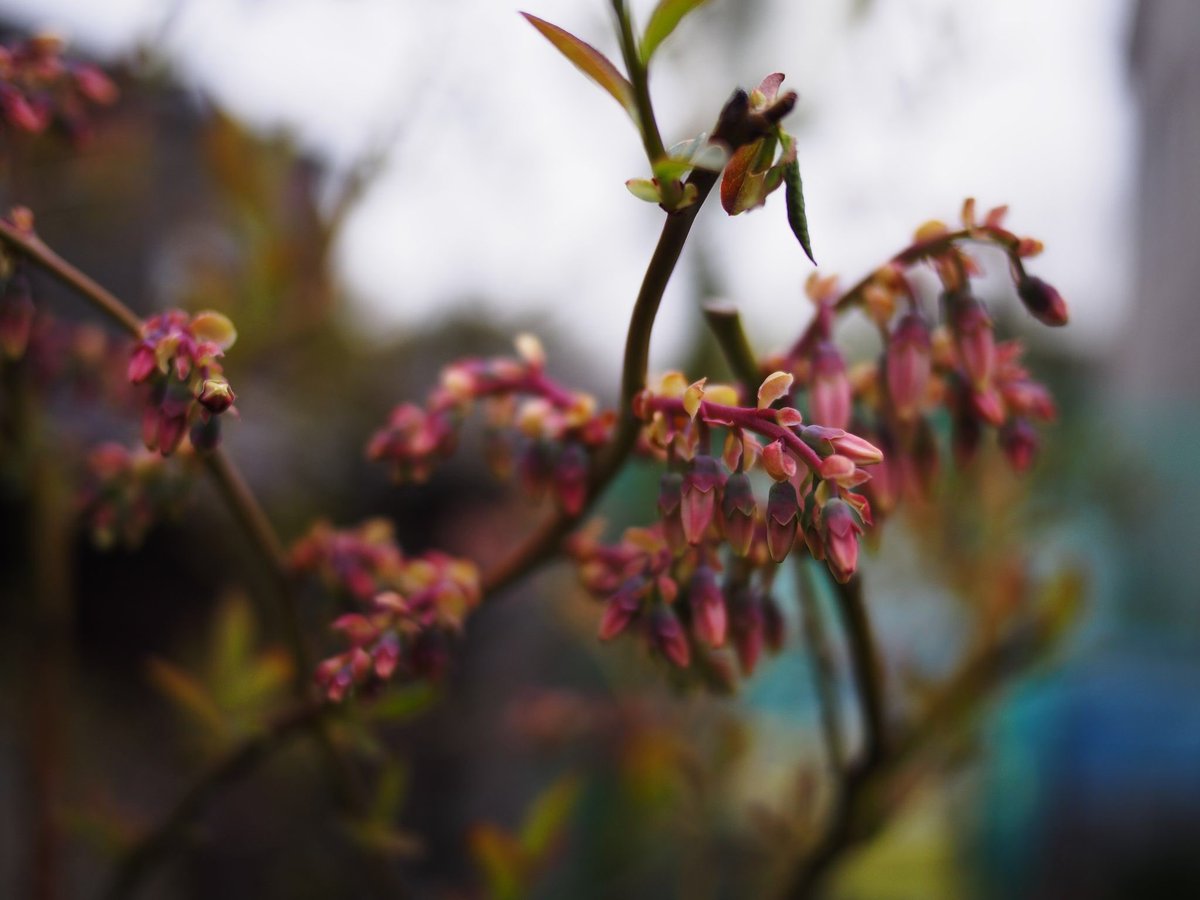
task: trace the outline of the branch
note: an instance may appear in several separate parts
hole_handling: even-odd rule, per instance
[[[844,741],[840,699],[836,686],[836,676],[828,637],[821,616],[817,587],[818,572],[805,556],[797,555],[795,559],[798,579],[803,630],[812,658],[813,677],[817,694],[830,765],[834,778],[841,781],[845,762]]]
[[[265,730],[228,751],[197,778],[179,799],[164,819],[125,855],[116,869],[103,896],[107,900],[128,896],[152,869],[178,845],[184,843],[191,826],[213,797],[226,787],[248,776],[262,760],[283,746],[296,734],[321,724],[323,717],[334,708],[327,705],[308,703],[295,707],[268,724]]]
[[[482,580],[485,593],[500,591],[555,555],[562,540],[599,497],[628,457],[636,442],[640,422],[633,414],[633,401],[645,386],[652,330],[661,300],[698,212],[717,181],[719,173],[694,168],[686,182],[697,187],[696,201],[686,208],[668,212],[632,311],[624,355],[617,429],[611,441],[600,453],[590,475],[587,496],[579,512],[573,515],[558,511]],[[733,151],[765,134],[795,106],[796,94],[782,94],[771,107],[757,112],[750,110],[747,93],[738,89],[723,108],[710,140],[723,143]]]
[[[750,397],[761,379],[760,369],[743,328],[738,310],[734,306],[714,303],[706,305],[703,309],[706,321],[716,340],[735,378],[741,382],[747,392]]]

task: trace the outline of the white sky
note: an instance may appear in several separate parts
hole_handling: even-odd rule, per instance
[[[185,3],[164,32],[165,0],[106,0],[99,14],[94,0],[0,0],[0,14],[59,31],[84,48],[110,54],[153,39],[182,72],[237,115],[268,128],[288,128],[307,149],[341,165],[398,130],[400,135],[387,168],[347,225],[339,262],[371,328],[425,323],[462,300],[506,316],[534,310],[550,330],[569,330],[606,372],[620,355],[627,315],[661,221],[660,211],[629,196],[622,181],[645,173],[639,142],[619,106],[578,74],[515,13],[523,7],[614,53],[606,0],[207,0]],[[1030,267],[1059,287],[1072,305],[1072,327],[1052,338],[1095,346],[1110,339],[1124,314],[1130,281],[1126,216],[1133,162],[1132,104],[1124,71],[1128,0],[875,0],[864,20],[850,21],[850,0],[769,0],[773,16],[731,60],[727,47],[698,39],[720,33],[688,20],[662,50],[652,88],[668,144],[708,127],[733,84],[752,87],[762,75],[779,69],[802,97],[795,117],[814,248],[823,268],[854,278],[904,245],[914,226],[931,217],[953,219],[964,196],[975,195],[983,207],[1008,202],[1012,227],[1044,239],[1049,250]],[[781,195],[764,209],[730,221],[713,202],[700,218],[690,252],[702,252],[765,349],[786,340],[809,314],[800,289],[810,269],[786,226]],[[664,304],[654,348],[656,364],[667,365],[700,320],[687,289],[692,275],[686,256]],[[695,16],[718,20],[729,0],[713,0]],[[634,0],[642,22],[653,2]]]

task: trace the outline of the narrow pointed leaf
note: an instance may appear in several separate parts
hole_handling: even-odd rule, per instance
[[[786,163],[784,168],[785,192],[788,220],[792,230],[810,261],[816,265],[811,245],[802,189],[802,183],[798,160],[793,158]]]
[[[643,64],[648,62],[658,47],[675,29],[684,16],[704,3],[706,0],[660,0],[650,17],[640,47],[639,55]]]
[[[636,122],[637,118],[636,105],[631,84],[602,53],[595,48],[561,28],[528,13],[520,13],[566,57],[570,62],[614,97]]]

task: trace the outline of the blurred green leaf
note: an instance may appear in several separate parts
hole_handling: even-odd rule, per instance
[[[520,844],[533,860],[540,860],[560,835],[579,797],[581,786],[578,777],[570,775],[560,779],[541,792],[526,815],[519,837]]]
[[[389,825],[394,822],[407,791],[408,783],[408,769],[401,760],[392,759],[383,767],[375,787],[373,800],[371,805],[370,820],[378,824]]]
[[[592,46],[564,30],[531,14],[520,13],[571,62],[581,71],[608,92],[629,114],[636,124],[638,120],[632,85],[601,52]]]
[[[639,51],[642,64],[648,63],[657,48],[675,29],[684,16],[703,4],[707,0],[660,0],[651,15],[645,30]]]
[[[525,868],[525,855],[521,846],[515,839],[497,826],[485,822],[472,828],[468,840],[471,854],[483,873],[489,895],[494,900],[514,900],[524,895]]]
[[[161,659],[151,659],[148,663],[148,674],[152,684],[179,708],[191,716],[213,733],[223,738],[227,733],[226,723],[221,710],[206,687],[186,672]]]
[[[364,704],[361,709],[362,716],[374,722],[402,722],[418,716],[436,703],[438,699],[438,691],[433,685],[426,683],[416,683],[409,685],[397,686],[391,689],[383,696],[368,705]]]

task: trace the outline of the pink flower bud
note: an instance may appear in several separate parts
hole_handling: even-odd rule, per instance
[[[1040,278],[1028,276],[1019,281],[1017,285],[1018,296],[1028,311],[1043,324],[1054,327],[1066,325],[1069,317],[1067,306],[1058,291]]]
[[[840,352],[835,345],[828,341],[821,341],[814,349],[812,359],[812,378],[810,386],[810,417],[815,423],[835,428],[845,429],[849,424],[852,412],[852,388],[846,372],[845,364]]]
[[[972,296],[956,299],[952,320],[959,355],[964,369],[974,387],[978,390],[986,389],[990,382],[995,362],[995,342],[992,322],[983,304]]]
[[[880,448],[859,436],[845,431],[843,434],[832,439],[831,443],[837,453],[859,465],[870,465],[879,463],[884,460],[884,453]]]
[[[1027,420],[1017,418],[1008,422],[1000,431],[998,436],[1000,445],[1011,467],[1018,473],[1024,473],[1032,466],[1036,459],[1041,441],[1036,431]]]
[[[748,553],[754,537],[757,507],[749,477],[743,471],[730,475],[725,485],[722,504],[722,523],[725,536],[735,554],[744,557]]]
[[[735,589],[729,597],[729,628],[741,670],[747,676],[752,674],[760,657],[764,641],[764,616],[761,599],[757,591],[743,585]]]
[[[772,559],[776,562],[782,562],[790,552],[795,542],[800,512],[795,488],[790,482],[782,481],[773,483],[770,491],[766,510],[768,550]]]
[[[697,636],[711,646],[718,647],[724,643],[727,623],[725,600],[717,581],[716,575],[710,567],[703,564],[697,567],[688,588],[688,597],[692,613],[693,628]]]
[[[821,518],[825,542],[825,555],[830,569],[836,579],[841,583],[848,581],[856,569],[858,556],[858,535],[862,529],[851,507],[843,500],[835,498],[827,502],[822,509]]]
[[[555,492],[562,509],[569,515],[577,515],[582,511],[587,493],[588,460],[586,452],[582,446],[573,441],[565,445],[559,455],[554,471],[554,482]]]
[[[672,663],[679,668],[684,668],[690,665],[690,648],[683,628],[674,612],[664,604],[660,604],[655,607],[650,624],[650,637],[655,648]]]
[[[664,536],[668,546],[673,553],[679,553],[688,543],[683,527],[682,516],[682,491],[683,477],[681,473],[667,472],[661,477],[658,504],[659,512],[662,518]]]
[[[639,611],[642,598],[648,590],[648,584],[640,578],[634,577],[626,580],[614,595],[607,601],[600,625],[598,637],[602,640],[611,640],[624,631],[630,622]]]
[[[371,653],[373,661],[374,674],[380,679],[387,680],[394,674],[399,662],[401,651],[399,639],[395,633],[389,632],[382,636]]]
[[[694,545],[701,541],[712,520],[722,475],[718,462],[712,456],[700,455],[693,460],[690,469],[684,477],[681,490],[681,509],[683,530],[688,542]]]
[[[930,341],[929,328],[923,317],[917,312],[910,312],[901,319],[889,339],[885,365],[888,394],[895,416],[901,421],[909,421],[921,411],[931,370]]]
[[[145,343],[139,343],[132,352],[127,372],[128,380],[134,384],[141,384],[158,368],[153,348]]]
[[[187,430],[187,416],[172,416],[161,412],[158,417],[157,430],[155,445],[160,453],[164,456],[169,455],[175,451]]]
[[[784,447],[780,439],[767,444],[763,449],[762,456],[762,464],[765,471],[776,481],[784,481],[790,479],[797,471],[796,461]]]

